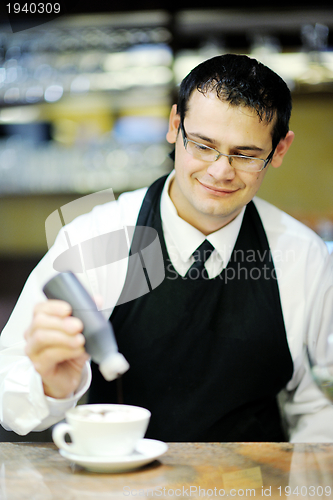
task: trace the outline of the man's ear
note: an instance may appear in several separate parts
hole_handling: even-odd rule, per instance
[[[171,109],[169,120],[169,128],[167,133],[166,136],[167,141],[171,144],[174,144],[176,141],[178,133],[180,122],[180,116],[177,112],[177,106],[178,105],[174,104]]]
[[[294,132],[290,131],[289,131],[283,139],[281,139],[276,148],[273,157],[271,161],[271,165],[275,168],[278,168],[282,163],[284,157],[292,143],[294,139]]]

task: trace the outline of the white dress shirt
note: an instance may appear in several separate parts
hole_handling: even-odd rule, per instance
[[[215,232],[207,236],[178,216],[177,211],[168,193],[170,183],[174,175],[174,170],[168,178],[163,190],[161,200],[161,212],[162,226],[167,250],[175,270],[183,277],[194,262],[193,252],[207,239],[213,245],[215,249],[205,263],[205,267],[210,279],[218,276],[227,265],[231,256],[243,219],[245,208],[243,208],[239,215],[226,226]]]
[[[313,231],[270,204],[258,198],[253,199],[264,226],[276,269],[287,338],[294,365],[294,372],[281,400],[290,435],[290,440],[294,442],[333,442],[333,408],[312,381],[305,355],[305,344],[313,354],[322,338],[333,330],[333,262],[324,243]],[[30,323],[34,304],[46,299],[41,290],[46,281],[56,274],[52,264],[57,257],[68,249],[68,239],[72,246],[101,235],[106,235],[135,224],[146,190],[142,189],[122,194],[116,201],[95,207],[92,211],[79,217],[66,226],[66,230],[61,230],[54,245],[30,275],[9,320],[0,337],[0,419],[3,426],[20,434],[46,429],[63,418],[66,410],[75,405],[78,400],[89,388],[91,377],[90,364],[86,363],[80,386],[74,395],[68,399],[58,400],[45,396],[41,379],[24,351],[23,333]],[[182,276],[192,264],[192,253],[205,238],[203,234],[178,217],[176,210],[169,197],[167,184],[161,197],[161,215],[167,250],[175,268]],[[76,274],[92,295],[103,297],[103,314],[109,318],[120,294],[125,280],[128,258],[120,261]],[[207,261],[207,270],[210,278],[219,274],[222,268],[227,266],[243,219],[244,209],[232,222],[207,238],[216,248]]]

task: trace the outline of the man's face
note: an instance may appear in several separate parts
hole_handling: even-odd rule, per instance
[[[174,106],[170,116],[170,125],[166,140],[175,144],[175,178],[170,189],[170,196],[177,209],[179,216],[206,234],[210,233],[226,225],[238,215],[244,206],[250,202],[257,192],[265,176],[267,168],[260,172],[248,172],[236,170],[230,165],[227,157],[220,157],[216,162],[208,162],[196,159],[185,150],[181,133],[178,133],[180,118]],[[231,106],[227,103],[220,100],[214,92],[203,94],[195,90],[190,97],[184,123],[187,138],[213,148],[225,154],[239,154],[266,159],[272,149],[272,122],[268,124],[264,121],[260,121],[254,110],[241,106]]]

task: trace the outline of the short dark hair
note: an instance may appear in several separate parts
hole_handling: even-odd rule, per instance
[[[232,105],[250,107],[256,111],[260,119],[270,123],[276,116],[272,137],[273,150],[281,139],[285,137],[288,131],[292,105],[291,93],[285,81],[273,71],[257,60],[244,55],[230,54],[224,54],[207,60],[195,67],[182,81],[179,90],[177,111],[183,123],[192,91],[197,90],[203,93],[214,91],[221,100],[228,102]]]

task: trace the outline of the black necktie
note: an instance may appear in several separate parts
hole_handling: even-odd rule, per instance
[[[185,277],[193,280],[200,279],[209,279],[207,271],[204,264],[214,250],[214,246],[206,239],[195,251],[193,254],[195,261],[186,273]]]

